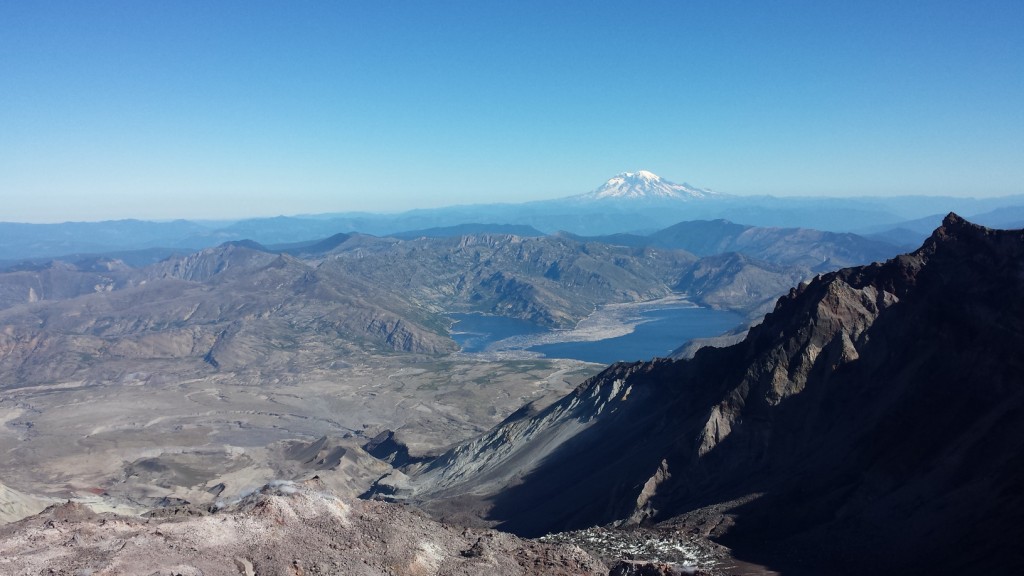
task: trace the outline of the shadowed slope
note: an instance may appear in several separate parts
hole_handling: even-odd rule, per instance
[[[999,572],[1017,572],[1024,564],[1013,543],[1024,539],[1019,519],[1024,512],[1024,358],[1024,233],[983,229],[951,214],[920,250],[887,262],[826,274],[790,292],[744,341],[729,348],[700,350],[691,361],[615,365],[539,414],[512,419],[484,436],[451,451],[414,479],[415,490],[436,510],[481,511],[504,528],[531,535],[613,521],[665,520],[683,512],[753,494],[764,494],[737,511],[736,526],[725,538],[736,550],[779,565],[789,573],[893,572],[927,569],[944,573],[982,568]]]

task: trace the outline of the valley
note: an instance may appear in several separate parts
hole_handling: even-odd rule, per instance
[[[303,480],[315,475],[343,497],[357,497],[400,462],[383,448],[371,455],[366,449],[378,435],[391,434],[405,459],[425,459],[492,427],[526,403],[544,405],[571,390],[601,368],[565,354],[542,355],[528,348],[568,341],[596,342],[634,333],[645,312],[666,306],[695,306],[673,291],[676,276],[696,258],[683,251],[640,249],[557,238],[486,234],[398,239],[344,233],[310,244],[273,250],[253,242],[232,242],[138,268],[107,257],[19,266],[0,274],[0,375],[3,430],[0,445],[11,465],[0,481],[8,490],[2,504],[4,518],[11,521],[64,498],[129,513],[186,501],[202,506],[238,497],[273,479]],[[496,343],[498,348],[462,353],[448,331],[460,313],[532,325],[536,340]],[[728,329],[745,322],[743,315],[725,314]],[[714,335],[718,326],[698,326],[696,335]],[[673,342],[646,342],[667,353]]]
[[[917,303],[917,279],[990,277],[993,290],[1015,290],[984,264],[995,258],[1012,277],[1018,248],[1011,234],[986,231],[951,215],[920,250],[879,264],[896,248],[853,235],[798,229],[762,229],[720,221],[685,222],[648,236],[577,237],[478,232],[454,236],[414,233],[403,238],[345,233],[298,245],[272,247],[237,240],[136,268],[109,256],[19,265],[0,273],[0,448],[8,464],[0,475],[0,519],[20,527],[49,505],[84,506],[92,513],[188,520],[213,514],[251,524],[259,507],[289,510],[323,494],[373,515],[400,517],[404,527],[434,521],[502,539],[506,552],[524,546],[563,558],[572,545],[587,555],[564,561],[630,575],[647,563],[712,574],[802,574],[803,568],[775,552],[812,542],[821,556],[799,556],[810,567],[832,562],[846,540],[871,562],[860,526],[816,520],[831,513],[832,500],[808,500],[807,514],[786,511],[790,523],[768,549],[755,545],[781,506],[794,506],[793,495],[872,490],[845,476],[834,454],[864,453],[858,430],[885,430],[890,410],[907,410],[897,386],[921,384],[914,374],[893,380],[892,405],[876,406],[856,392],[862,369],[880,382],[903,369],[877,351],[925,338],[889,335],[883,327],[907,313],[927,332],[936,295]],[[997,371],[971,351],[1003,388],[1018,368],[1012,361]],[[921,490],[947,495],[944,482],[909,475]],[[902,354],[946,354],[951,375],[961,363],[953,352],[926,348]],[[430,516],[418,521],[389,510],[410,505]],[[948,288],[963,304],[976,293],[955,281]],[[316,514],[317,522],[340,534],[348,529]],[[792,468],[810,484],[795,488],[786,470]],[[925,507],[937,526],[947,530],[948,518]],[[894,520],[871,508],[870,526]],[[0,564],[25,553],[0,549]],[[846,423],[854,414],[876,414],[865,423]],[[974,265],[964,249],[990,254]],[[833,533],[828,545],[804,531]],[[345,563],[344,555],[327,555],[316,562]],[[84,568],[86,555],[60,560]],[[936,537],[945,543],[960,533],[949,529]],[[576,573],[565,565],[536,573]],[[895,507],[912,505],[882,490]],[[876,263],[835,270],[862,258]],[[976,313],[992,318],[979,299]],[[893,561],[910,562],[889,549]]]
[[[562,395],[594,372],[594,368],[574,361],[544,360],[497,362],[368,357],[350,358],[351,366],[307,370],[298,375],[270,380],[258,372],[239,372],[178,379],[157,365],[109,379],[22,387],[4,391],[0,414],[5,424],[0,444],[9,464],[3,475],[3,485],[40,498],[36,505],[73,498],[131,512],[182,500],[207,505],[218,499],[233,499],[274,479],[317,475],[342,497],[355,498],[391,467],[367,454],[361,447],[387,429],[395,430],[413,456],[437,454],[451,443],[483,432],[525,403]],[[301,459],[293,455],[320,437],[330,444]],[[319,452],[332,456],[317,464]]]

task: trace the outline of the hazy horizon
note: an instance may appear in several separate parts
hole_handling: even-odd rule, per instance
[[[397,208],[392,210],[336,210],[317,212],[308,212],[268,213],[237,216],[225,215],[221,216],[187,215],[164,217],[142,217],[130,215],[106,218],[102,217],[89,219],[83,218],[40,220],[24,220],[0,219],[0,223],[31,224],[92,223],[108,221],[133,220],[156,222],[188,221],[199,224],[224,224],[253,219],[288,218],[317,218],[329,215],[349,215],[364,214],[372,216],[393,216],[415,211],[454,208],[484,206],[495,204],[518,204],[514,201],[490,202],[482,201],[424,207]],[[963,200],[998,200],[1002,198],[1011,198],[1024,201],[1024,194],[1011,194],[987,197],[964,195],[938,195],[923,193],[891,196],[869,195],[828,196],[824,195],[778,195],[758,194],[732,195],[737,198],[750,197],[770,197],[795,200],[804,199],[823,199],[838,200],[847,199],[862,200],[906,198],[947,198]],[[946,214],[950,209],[939,207],[934,214]],[[568,196],[535,199],[539,201],[564,199]],[[502,222],[470,222],[465,223],[498,224]]]
[[[48,222],[144,219],[234,220],[266,216],[358,212],[391,213],[421,208],[553,199],[591,191],[617,172],[647,169],[669,180],[739,196],[870,196],[919,195],[988,198],[1024,193],[1024,58],[1024,4],[996,0],[984,3],[935,2],[919,5],[805,3],[589,3],[584,9],[538,1],[503,5],[458,2],[318,5],[100,2],[8,3],[0,6],[0,149],[0,195],[5,203],[0,222]]]

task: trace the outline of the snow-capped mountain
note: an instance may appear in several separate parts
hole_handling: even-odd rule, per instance
[[[636,172],[623,172],[606,181],[602,186],[591,192],[575,197],[582,200],[625,199],[674,199],[681,200],[702,199],[719,195],[711,191],[694,187],[687,184],[677,184],[663,179],[654,173],[644,170],[640,170]]]

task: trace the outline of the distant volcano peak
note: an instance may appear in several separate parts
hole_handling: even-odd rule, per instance
[[[677,184],[663,179],[658,175],[646,170],[639,170],[635,172],[622,172],[606,181],[602,186],[589,193],[578,196],[585,200],[626,199],[634,200],[651,199],[670,199],[683,200],[702,199],[718,195],[711,191],[694,187],[688,184]]]
[[[638,179],[647,180],[661,181],[662,179],[657,175],[649,171],[645,170],[640,170],[634,173],[625,172],[621,174],[624,176],[630,176]]]

